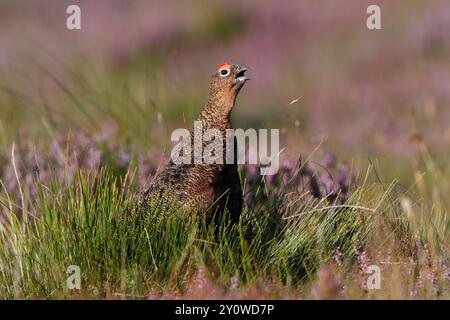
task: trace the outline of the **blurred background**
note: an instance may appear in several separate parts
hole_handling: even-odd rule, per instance
[[[188,298],[238,298],[221,294],[249,282],[248,299],[309,297],[316,298],[368,298],[425,299],[448,298],[450,275],[448,258],[450,218],[450,0],[306,0],[260,1],[46,0],[0,0],[0,284],[0,298],[84,298],[174,298],[186,284]],[[279,174],[262,179],[255,165],[240,167],[245,203],[241,223],[235,233],[221,232],[217,244],[195,224],[167,224],[161,219],[129,224],[122,216],[134,190],[141,190],[169,160],[171,131],[181,127],[190,128],[208,99],[210,76],[221,62],[246,64],[251,78],[240,92],[232,117],[234,128],[279,128],[282,149]],[[79,264],[88,290],[80,295],[65,290],[67,265]],[[382,290],[367,291],[366,268],[373,263],[382,267]],[[67,7],[75,3],[81,8],[81,30],[66,29]],[[368,6],[374,4],[380,5],[382,30],[369,30],[366,25]],[[317,277],[317,283],[299,283],[296,279]],[[240,230],[251,230],[250,247]],[[220,284],[218,297],[208,278]],[[299,169],[298,159],[309,161]]]
[[[173,1],[110,1],[88,0],[20,1],[0,1],[0,146],[4,164],[11,153],[11,146],[14,141],[20,151],[41,149],[53,153],[64,153],[66,139],[80,141],[82,151],[94,139],[119,150],[113,161],[128,161],[134,153],[155,160],[158,156],[152,151],[159,150],[166,158],[170,153],[170,133],[177,127],[190,127],[206,101],[210,76],[220,62],[245,63],[252,69],[247,73],[252,79],[241,92],[233,116],[234,127],[244,128],[280,128],[284,157],[294,159],[314,152],[320,158],[329,153],[357,167],[364,167],[369,159],[378,159],[386,177],[408,177],[412,159],[416,156],[418,141],[425,142],[431,153],[447,155],[450,144],[450,2],[446,0],[376,1]],[[367,30],[367,6],[376,3],[381,7],[382,30]],[[67,30],[66,7],[75,3],[81,7],[81,30]],[[29,151],[27,157],[33,158],[37,152]]]

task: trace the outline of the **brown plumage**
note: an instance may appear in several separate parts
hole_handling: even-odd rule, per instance
[[[206,212],[207,221],[210,221],[214,214],[227,208],[233,221],[238,221],[242,206],[242,191],[236,163],[237,156],[235,147],[234,164],[175,164],[171,159],[164,169],[143,192],[140,197],[141,207],[148,208],[152,198],[160,204],[164,198],[189,211]],[[225,129],[232,129],[230,115],[235,103],[236,98],[240,90],[248,78],[244,76],[247,67],[236,64],[222,64],[217,67],[216,72],[212,75],[209,98],[198,119],[202,124],[203,131],[214,128],[220,130],[225,140]],[[192,146],[191,160],[193,159],[194,147]],[[191,131],[191,141],[193,142],[193,131]],[[225,150],[226,146],[224,140],[223,144]]]

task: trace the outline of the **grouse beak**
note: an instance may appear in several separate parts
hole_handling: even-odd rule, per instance
[[[244,75],[245,73],[249,68],[244,65],[236,65],[236,69],[237,71],[236,76],[234,82],[236,84],[243,84],[248,80],[250,80],[250,78]]]

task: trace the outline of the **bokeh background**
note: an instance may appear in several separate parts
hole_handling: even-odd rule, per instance
[[[445,299],[449,297],[450,162],[450,0],[418,0],[200,1],[0,0],[0,284],[0,298],[179,298],[184,291],[189,298],[324,298]],[[277,128],[281,130],[281,169],[277,175],[261,179],[256,167],[240,166],[245,202],[241,223],[219,240],[209,231],[203,235],[195,223],[172,226],[154,212],[137,216],[146,221],[130,224],[123,217],[135,192],[148,184],[169,158],[173,129],[192,126],[207,99],[210,77],[218,64],[225,62],[247,64],[250,78],[241,92],[231,118],[235,128]],[[86,276],[81,293],[65,291],[67,265],[79,264]],[[366,290],[367,267],[373,263],[382,267],[383,290]],[[367,30],[367,8],[371,3],[381,6],[382,30]],[[81,7],[81,30],[66,29],[66,8],[73,3]],[[249,246],[242,230],[253,231]],[[308,283],[291,283],[307,276]]]
[[[198,1],[37,1],[0,1],[0,141],[3,154],[10,155],[12,142],[34,146],[49,145],[55,138],[82,134],[115,145],[119,150],[141,154],[148,150],[161,150],[166,157],[170,151],[169,138],[172,130],[181,126],[190,127],[207,99],[209,78],[216,65],[226,61],[249,65],[251,79],[241,93],[233,115],[234,126],[245,128],[281,128],[284,157],[295,158],[315,152],[319,158],[330,152],[341,160],[363,168],[369,159],[378,159],[387,179],[398,175],[406,179],[416,151],[415,140],[425,141],[432,152],[439,154],[450,148],[450,37],[450,1],[376,1],[382,12],[382,30],[368,30],[366,8],[375,1]],[[66,28],[66,9],[71,3],[81,6],[82,30],[70,31]]]

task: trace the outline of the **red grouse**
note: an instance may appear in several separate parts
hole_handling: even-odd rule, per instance
[[[223,164],[207,164],[203,162],[199,164],[192,162],[192,164],[176,164],[171,160],[140,196],[141,207],[147,211],[153,198],[156,204],[164,203],[173,204],[189,211],[205,212],[207,221],[210,221],[216,212],[222,212],[226,207],[233,222],[238,221],[242,208],[242,191],[236,163],[237,155],[234,147],[234,161],[227,164],[224,158]],[[244,65],[224,63],[218,66],[211,80],[209,98],[198,119],[201,123],[203,132],[209,129],[219,129],[225,140],[225,129],[232,129],[230,115],[235,103],[237,95],[244,84],[249,78],[244,75],[248,68]],[[225,159],[226,140],[223,142],[223,154]],[[191,149],[191,157],[193,160],[194,147],[192,144]],[[195,133],[191,130],[191,142]]]

